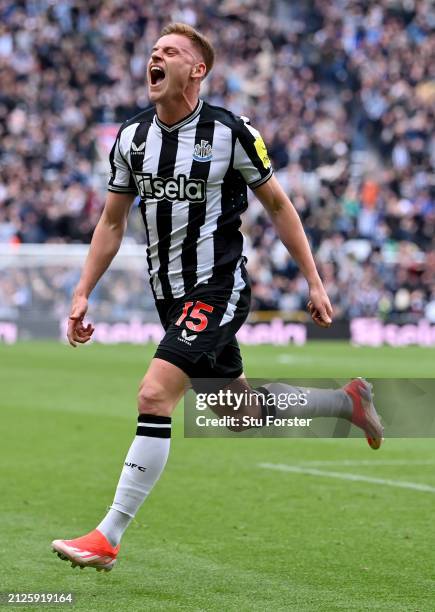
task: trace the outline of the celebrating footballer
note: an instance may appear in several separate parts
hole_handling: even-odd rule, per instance
[[[94,232],[87,259],[73,297],[67,337],[72,346],[89,342],[94,328],[84,322],[90,294],[118,251],[125,231],[128,214],[134,199],[140,196],[140,209],[146,232],[149,279],[156,306],[165,334],[140,384],[137,403],[138,415],[136,433],[126,457],[112,504],[100,523],[86,535],[70,540],[57,539],[52,544],[52,549],[75,566],[111,570],[116,562],[122,536],[164,470],[170,448],[172,413],[186,390],[191,387],[200,394],[224,388],[257,398],[240,406],[239,416],[250,416],[260,424],[273,421],[278,409],[272,398],[285,393],[300,393],[302,389],[275,382],[253,390],[244,375],[242,360],[236,334],[248,316],[250,304],[250,287],[240,230],[241,216],[248,206],[247,187],[251,189],[267,211],[279,237],[305,276],[309,289],[308,309],[315,323],[325,328],[332,324],[333,311],[319,275],[299,216],[274,175],[263,139],[246,117],[238,117],[228,110],[210,105],[200,97],[200,86],[213,67],[214,51],[207,39],[187,24],[174,23],[164,28],[152,50],[147,69],[149,99],[152,106],[124,123],[120,128],[110,155],[111,174],[105,206]],[[349,420],[363,430],[371,448],[379,448],[384,431],[373,404],[371,386],[362,379],[354,379],[341,389],[311,389],[304,405],[279,406],[279,417],[339,417]],[[212,408],[218,416],[231,416],[231,409],[224,402]]]

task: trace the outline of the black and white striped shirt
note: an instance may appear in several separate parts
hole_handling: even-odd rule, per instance
[[[112,192],[138,194],[148,242],[147,254],[150,280],[155,299],[168,299],[181,297],[198,284],[220,280],[220,276],[240,277],[240,266],[243,259],[243,237],[239,230],[241,222],[240,216],[247,206],[247,187],[256,188],[271,177],[272,169],[263,140],[246,118],[241,118],[222,108],[216,107],[199,100],[194,111],[176,125],[167,126],[158,119],[154,106],[124,123],[120,129],[110,155],[111,173],[108,188]]]

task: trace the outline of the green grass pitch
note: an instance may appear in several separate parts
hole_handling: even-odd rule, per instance
[[[117,567],[110,574],[72,568],[49,552],[52,538],[75,537],[93,528],[110,504],[124,456],[135,430],[137,385],[152,355],[153,347],[92,345],[74,350],[62,344],[29,342],[0,347],[1,428],[0,457],[0,592],[75,592],[75,610],[128,611],[176,610],[297,612],[382,610],[432,612],[435,608],[435,533],[434,520],[435,489],[422,490],[302,473],[282,472],[260,468],[259,463],[315,466],[318,470],[427,485],[435,488],[435,449],[434,440],[387,440],[380,451],[373,452],[363,439],[337,440],[247,439],[184,439],[182,409],[177,408],[170,459],[165,473],[124,538]],[[343,343],[310,343],[304,347],[257,347],[244,349],[245,371],[252,377],[434,377],[434,351],[419,348],[383,349],[355,348]]]

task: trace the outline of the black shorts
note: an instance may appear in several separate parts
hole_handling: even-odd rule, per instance
[[[247,273],[243,264],[234,274],[220,278],[218,284],[205,283],[197,286],[181,298],[170,300],[157,300],[156,305],[161,322],[166,332],[156,351],[155,356],[171,363],[182,369],[191,380],[194,388],[198,390],[208,379],[223,379],[229,382],[239,377],[244,370],[239,346],[235,335],[248,316],[250,304],[250,286]]]

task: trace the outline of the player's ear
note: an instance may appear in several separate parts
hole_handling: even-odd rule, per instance
[[[200,62],[200,63],[194,65],[191,72],[191,77],[194,78],[200,78],[200,79],[204,78],[204,77],[206,73],[206,66],[204,62]]]

